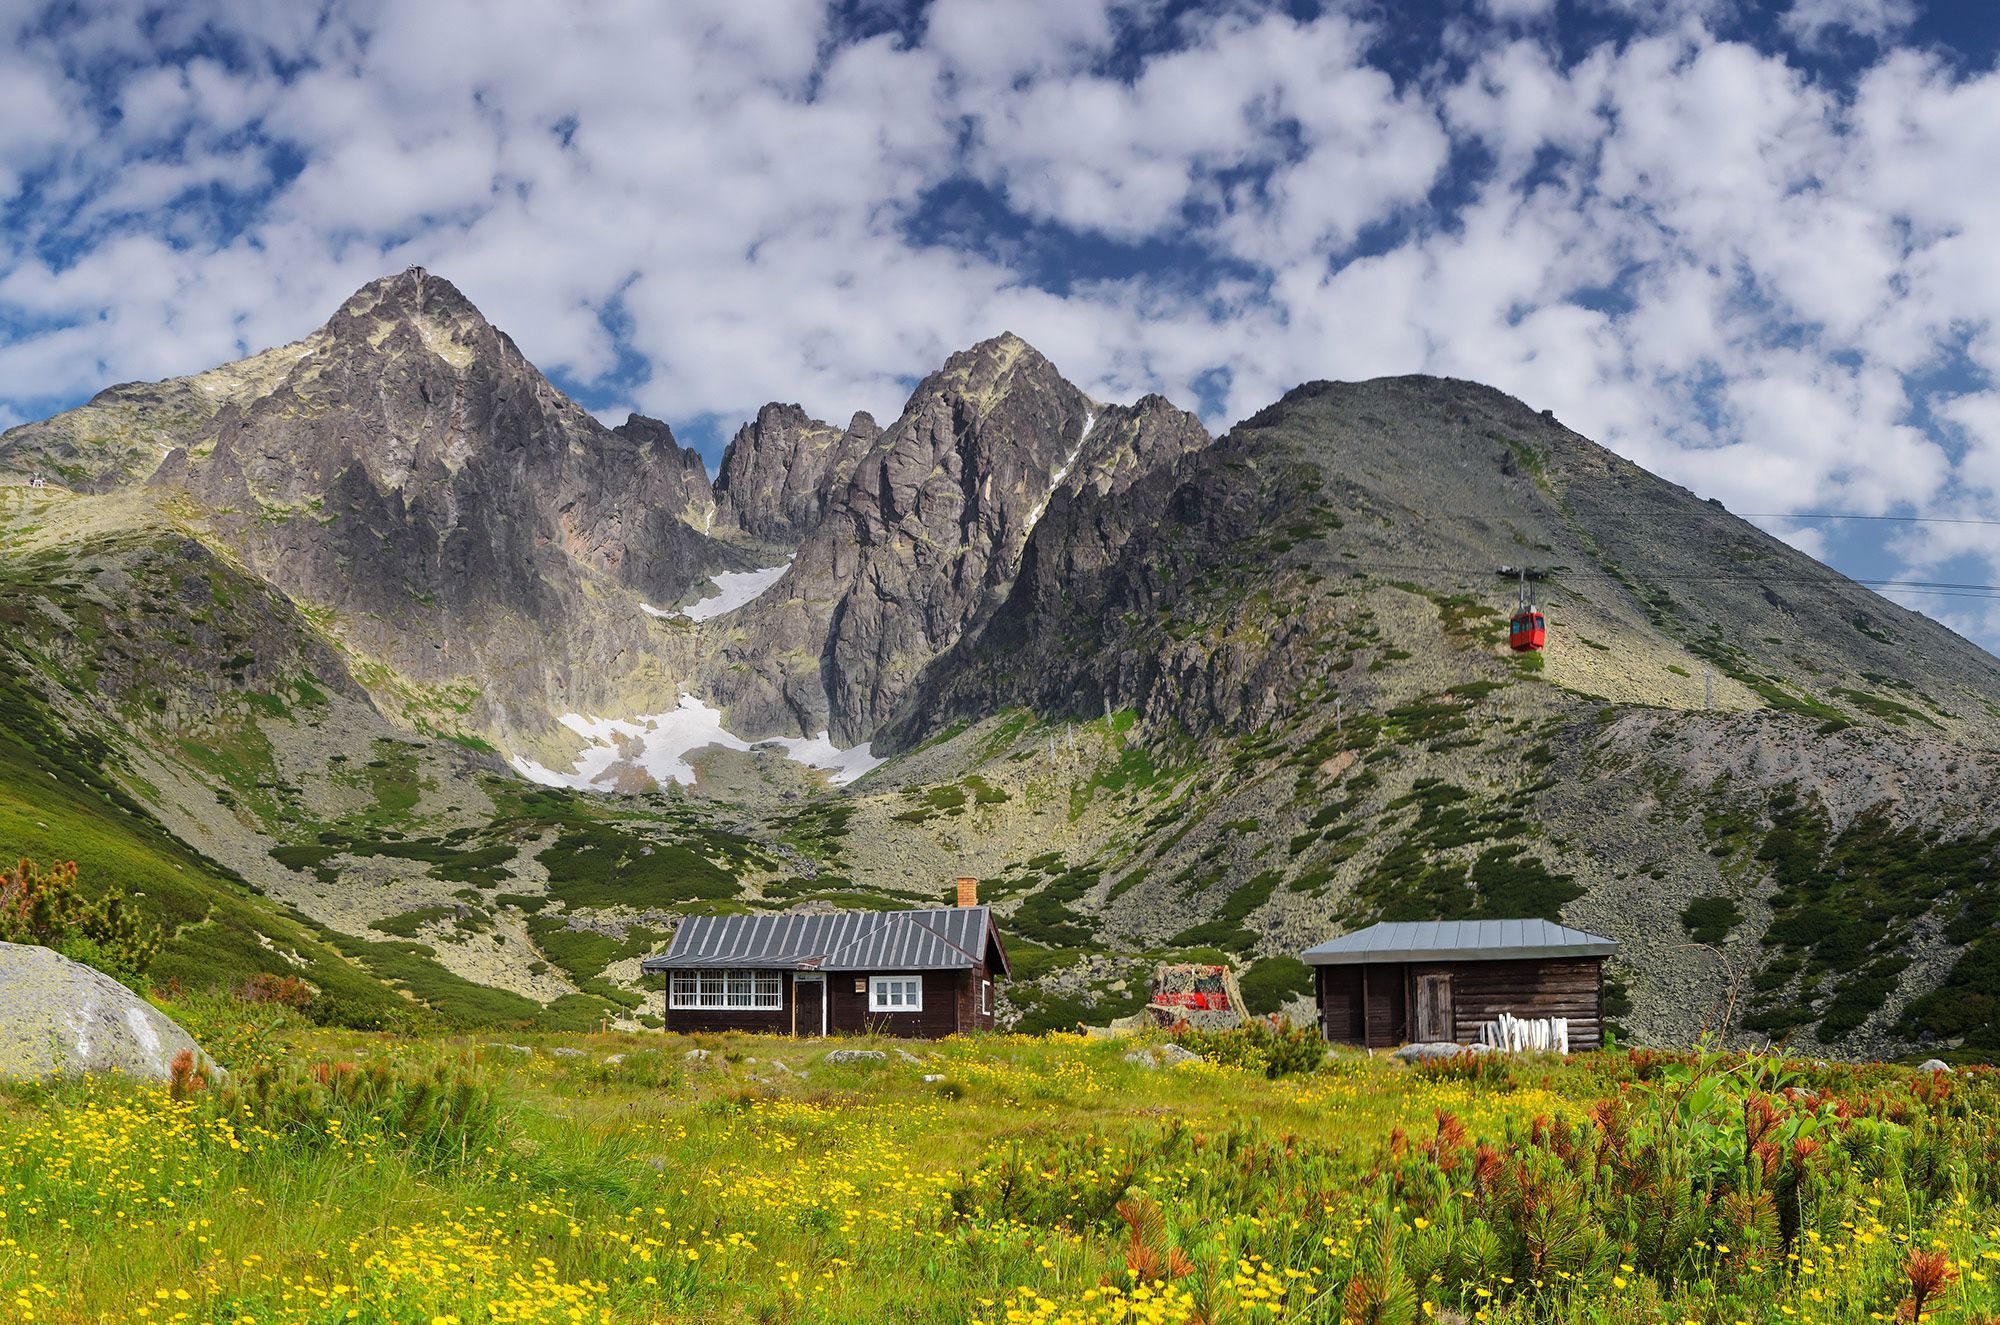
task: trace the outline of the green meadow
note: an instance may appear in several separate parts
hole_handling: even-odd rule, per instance
[[[1203,1060],[1154,1068],[1126,1057],[1157,1042],[997,1036],[919,1043],[618,1034],[427,1038],[310,1028],[281,1007],[204,998],[173,1006],[230,1070],[157,1088],[106,1080],[11,1087],[0,1098],[0,1308],[20,1320],[195,1322],[1037,1322],[1710,1322],[1989,1321],[2000,1300],[2000,1075],[1631,1052],[1412,1068],[1360,1055],[1300,1054],[1272,1035],[1203,1039]],[[837,1062],[838,1048],[882,1055]]]

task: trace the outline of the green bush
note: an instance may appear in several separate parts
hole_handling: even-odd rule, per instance
[[[167,998],[157,999],[163,1011],[192,1036],[218,1064],[233,1072],[266,1062],[281,1052],[280,1035],[311,1023],[318,1009],[307,1010],[278,1000],[246,999],[238,993],[182,990]]]
[[[1173,1042],[1211,1062],[1257,1072],[1273,1079],[1314,1070],[1323,1062],[1327,1049],[1316,1028],[1292,1026],[1279,1017],[1260,1017],[1229,1030],[1205,1031],[1183,1026],[1171,1033]]]
[[[1261,959],[1253,963],[1240,979],[1240,986],[1246,1006],[1252,1013],[1265,1014],[1276,1012],[1287,1002],[1297,995],[1310,992],[1313,986],[1312,969],[1295,957],[1275,956]]]
[[[1699,897],[1681,911],[1680,919],[1695,943],[1721,944],[1743,917],[1735,901],[1725,897]]]
[[[125,908],[123,896],[114,891],[95,901],[87,900],[78,888],[78,869],[74,862],[59,863],[45,870],[22,858],[12,869],[0,873],[0,941],[48,947],[132,987],[141,987],[161,943],[159,930]]]
[[[379,1061],[360,1066],[353,1063],[322,1061],[306,1066],[264,1064],[233,1077],[227,1084],[194,1092],[204,1111],[240,1132],[264,1132],[302,1151],[376,1143],[429,1165],[451,1165],[476,1160],[500,1140],[504,1121],[494,1092],[463,1066],[442,1062],[427,1070]]]

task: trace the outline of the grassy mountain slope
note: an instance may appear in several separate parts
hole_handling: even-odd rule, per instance
[[[890,737],[908,745],[938,724],[1016,705],[1075,718],[1130,708],[1142,716],[1139,746],[1098,757],[1091,787],[1108,781],[1125,795],[1123,821],[1034,895],[1061,902],[1080,930],[1130,944],[1204,941],[1277,960],[1341,922],[1447,916],[1557,914],[1621,938],[1632,1027],[1655,1038],[1684,1038],[1734,1000],[1743,1025],[1775,1035],[1814,1033],[1849,1051],[1968,1037],[1986,1053],[2000,1040],[1989,1006],[1925,991],[1969,987],[1986,964],[1996,808],[1980,789],[1995,769],[1996,663],[1981,651],[1492,390],[1430,378],[1306,386],[1114,508],[1083,501],[1049,511],[1009,603],[933,673]],[[1510,587],[1492,568],[1527,562],[1549,573],[1538,592],[1556,630],[1547,654],[1516,659],[1503,646]]]
[[[254,974],[301,975],[320,989],[325,1016],[366,1025],[437,1013],[454,1022],[588,1026],[623,1010],[561,968],[529,974],[542,955],[520,919],[503,935],[459,894],[505,883],[514,837],[563,845],[562,829],[595,830],[596,816],[527,790],[493,760],[450,741],[418,738],[382,717],[349,672],[348,658],[287,600],[198,541],[172,501],[143,488],[94,497],[0,488],[0,615],[9,627],[0,654],[0,842],[21,856],[78,861],[86,886],[123,888],[167,934],[153,977],[193,988],[234,988]],[[456,943],[420,943],[412,917],[431,907]]]

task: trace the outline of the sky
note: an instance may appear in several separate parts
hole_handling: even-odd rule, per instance
[[[1339,4],[1075,0],[613,0],[559,5],[545,0],[0,1],[0,427],[50,414],[113,382],[193,372],[308,333],[364,281],[417,263],[454,281],[558,383],[607,420],[634,409],[665,419],[709,457],[762,402],[786,399],[836,421],[861,408],[892,419],[913,383],[955,349],[1012,329],[1100,400],[1163,392],[1221,431],[1303,381],[1428,371],[1492,383],[1660,474],[1740,511],[1948,517],[1930,522],[1759,519],[1762,525],[1853,575],[2000,584],[2000,503],[2000,7],[1973,0],[1427,0]],[[2000,648],[2000,601],[1897,593],[1988,648]]]

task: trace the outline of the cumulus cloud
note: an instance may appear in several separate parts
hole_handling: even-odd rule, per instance
[[[1909,0],[1796,0],[1763,47],[1741,39],[1726,0],[1596,0],[1590,46],[1558,40],[1565,13],[1541,0],[1481,0],[1418,58],[1390,12],[1337,8],[1316,18],[1226,0],[1189,10],[1149,0],[936,0],[917,17],[803,0],[568,8],[519,2],[340,0],[321,7],[91,0],[16,11],[0,30],[0,421],[47,413],[110,381],[188,372],[306,333],[363,280],[417,261],[454,279],[536,359],[592,401],[730,426],[773,397],[840,419],[856,407],[893,414],[910,382],[955,349],[1006,327],[1037,343],[1089,391],[1116,400],[1159,389],[1229,424],[1305,379],[1429,371],[1489,380],[1673,479],[1743,507],[1966,512],[2000,503],[2000,175],[2000,74],[1895,43],[1914,18]],[[1970,557],[1990,575],[2000,552],[1963,527],[1879,543],[1901,565]],[[1819,549],[1817,528],[1788,525],[1784,534]]]
[[[1781,21],[1782,27],[1802,43],[1811,46],[1821,45],[1833,32],[1844,31],[1861,37],[1880,39],[1891,37],[1909,27],[1916,17],[1915,0],[1797,0],[1785,12]]]

